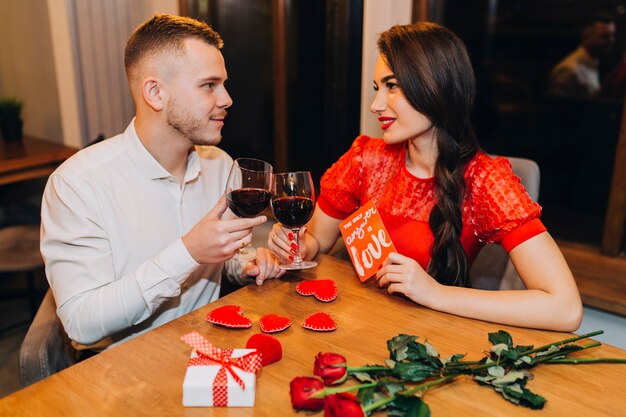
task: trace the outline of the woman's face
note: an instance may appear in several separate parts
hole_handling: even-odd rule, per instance
[[[371,112],[377,114],[383,133],[383,140],[388,144],[393,144],[420,137],[427,133],[432,134],[432,123],[426,116],[414,109],[405,97],[395,77],[382,55],[379,55],[374,72],[374,88],[376,95],[370,107]]]

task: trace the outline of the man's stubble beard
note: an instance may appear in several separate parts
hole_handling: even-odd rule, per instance
[[[195,146],[215,146],[221,142],[221,134],[213,138],[204,138],[197,134],[202,132],[203,126],[202,121],[194,117],[172,100],[168,103],[167,118],[167,124],[180,133],[186,138]]]

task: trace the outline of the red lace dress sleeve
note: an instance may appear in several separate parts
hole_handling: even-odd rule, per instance
[[[500,243],[508,252],[521,243],[547,230],[539,219],[542,207],[531,199],[517,176],[513,172],[510,162],[504,157],[492,158],[485,154],[479,154],[472,162],[469,171],[471,176],[470,211],[470,220],[479,239],[486,243]]]
[[[369,139],[367,136],[359,136],[353,143],[350,149],[336,162],[325,172],[320,181],[320,195],[317,202],[320,209],[330,216],[339,219],[344,219],[361,206],[359,187],[363,170],[362,155],[363,148]]]

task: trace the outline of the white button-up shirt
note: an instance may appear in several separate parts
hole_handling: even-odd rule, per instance
[[[567,56],[555,66],[550,75],[550,92],[555,95],[567,97],[586,98],[590,98],[599,94],[601,88],[599,76],[598,61],[589,55],[585,48],[581,46]]]
[[[115,343],[176,318],[218,298],[224,264],[200,265],[190,256],[180,238],[213,207],[223,193],[232,160],[226,153],[216,147],[201,147],[190,153],[183,185],[157,162],[140,141],[136,133],[133,120],[124,133],[82,150],[62,164],[49,178],[43,197],[41,249],[46,265],[46,274],[57,304],[57,312],[70,338],[80,344],[91,344],[110,336]],[[229,261],[232,275],[241,267],[238,262]]]

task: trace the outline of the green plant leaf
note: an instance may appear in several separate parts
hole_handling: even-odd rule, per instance
[[[529,356],[523,356],[516,360],[514,362],[514,366],[517,367],[525,367],[524,363],[525,364],[528,365],[532,365],[533,363],[533,359]]]
[[[397,362],[393,369],[393,373],[400,378],[409,381],[418,382],[432,376],[439,375],[439,368],[426,363],[416,362]]]
[[[406,389],[405,385],[401,383],[397,382],[388,382],[390,383],[385,383],[384,386],[388,394],[388,395],[392,396],[400,393]]]
[[[417,336],[403,335],[395,336],[387,342],[390,353],[390,358],[395,361],[399,362],[404,361],[409,361],[414,362],[418,361],[430,364],[436,368],[442,368],[443,364],[437,352],[432,346],[416,342]]]
[[[350,375],[357,379],[359,381],[364,383],[367,382],[375,382],[375,379],[371,377],[368,373],[364,372],[352,372]]]
[[[525,381],[529,376],[528,372],[522,371],[512,370],[500,377],[497,377],[490,383],[497,386],[501,386],[508,385],[515,383],[520,380]]]
[[[548,349],[538,352],[537,352],[535,356],[538,357],[552,354],[560,351],[560,348],[554,345],[551,345]]]
[[[362,406],[365,406],[375,402],[382,398],[383,398],[383,394],[377,391],[377,387],[371,387],[367,388],[363,388],[358,391],[357,396]]]
[[[498,332],[490,333],[488,335],[489,340],[495,345],[500,344],[505,344],[509,347],[513,347],[513,343],[512,338],[509,333],[503,330],[499,330]]]
[[[490,375],[497,378],[499,377],[503,377],[505,375],[505,371],[503,367],[499,366],[492,366],[488,368],[487,369],[487,370],[489,374]]]
[[[449,361],[453,363],[457,363],[467,355],[465,354],[453,354],[449,359]]]
[[[424,345],[426,348],[426,352],[430,357],[435,358],[439,358],[439,354],[435,348],[427,341],[429,340],[425,340]]]
[[[536,394],[519,384],[510,385],[499,387],[494,387],[495,391],[500,393],[504,398],[516,404],[533,409],[541,409],[545,406],[546,398]]]
[[[413,342],[419,337],[403,334],[401,334],[387,341],[388,349],[390,353],[390,358],[395,361],[401,361],[407,358],[408,345]]]
[[[494,344],[490,349],[490,351],[494,354],[499,357],[506,353],[509,349],[509,345],[508,345],[504,343]]]
[[[388,416],[401,417],[430,417],[430,410],[427,404],[423,402],[421,398],[413,396],[398,395],[396,399],[389,404]]]

